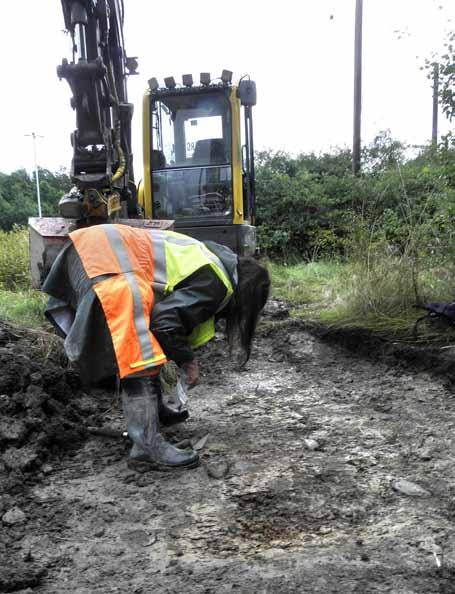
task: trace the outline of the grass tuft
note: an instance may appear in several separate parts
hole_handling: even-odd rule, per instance
[[[39,328],[45,324],[44,307],[48,297],[39,291],[31,289],[30,267],[29,260],[29,243],[27,229],[16,227],[12,232],[0,231],[0,318],[20,325],[32,328]]]
[[[12,291],[15,290],[25,290],[30,288],[30,282],[29,245],[27,229],[17,227],[12,231],[6,232],[0,230],[0,288]]]
[[[418,302],[453,301],[453,278],[446,266],[436,266],[429,262],[421,263],[422,272],[416,280],[416,275],[409,261],[404,257],[378,255],[373,258],[344,263],[324,262],[289,265],[272,263],[268,265],[272,276],[273,296],[290,304],[292,316],[337,327],[365,328],[374,331],[409,338],[415,323],[425,312],[416,306]],[[427,339],[441,335],[441,329],[424,326],[418,332]]]
[[[39,328],[45,324],[44,307],[47,300],[47,296],[41,292],[30,289],[28,290],[12,291],[0,289],[0,319],[6,320],[24,326],[32,328]]]

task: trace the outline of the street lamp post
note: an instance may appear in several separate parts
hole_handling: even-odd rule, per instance
[[[39,174],[37,156],[36,142],[36,138],[42,138],[44,136],[38,135],[34,132],[30,134],[26,134],[25,136],[32,137],[33,141],[34,160],[35,174],[36,188],[38,208],[38,216],[41,217],[42,215],[41,204],[40,191]]]
[[[354,115],[353,138],[353,152],[352,169],[354,175],[358,175],[360,171],[361,161],[361,119],[362,97],[362,27],[363,5],[363,0],[356,0],[355,19],[355,43],[354,72]]]

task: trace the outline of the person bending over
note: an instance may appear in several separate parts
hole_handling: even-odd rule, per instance
[[[129,460],[157,466],[176,467],[197,465],[199,455],[191,449],[179,449],[165,440],[159,429],[160,423],[169,425],[187,418],[187,411],[176,411],[163,402],[158,375],[161,367],[168,361],[174,361],[184,372],[190,388],[198,382],[198,365],[193,350],[208,342],[215,335],[215,319],[225,318],[228,342],[231,348],[237,340],[243,352],[243,365],[248,361],[259,316],[267,301],[270,285],[269,273],[253,258],[238,257],[227,247],[211,242],[204,243],[175,232],[137,228],[116,224],[103,224],[77,230],[70,234],[71,241],[57,257],[43,286],[43,291],[51,295],[45,314],[65,338],[64,347],[69,360],[77,363],[82,377],[92,383],[117,374],[121,380],[123,406],[129,435],[133,442]]]

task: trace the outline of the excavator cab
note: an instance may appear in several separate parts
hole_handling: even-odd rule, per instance
[[[151,79],[143,101],[143,130],[144,178],[139,187],[139,200],[146,219],[174,219],[176,230],[202,240],[213,240],[227,245],[239,254],[252,255],[256,250],[254,219],[254,163],[251,108],[257,100],[254,81],[244,80],[237,87],[230,84],[230,71],[223,71],[221,82],[212,84],[208,75],[201,75],[201,85],[193,86],[191,74],[183,77],[184,84],[178,88],[171,76],[163,89],[159,87],[156,79]],[[242,141],[242,118],[244,131]]]

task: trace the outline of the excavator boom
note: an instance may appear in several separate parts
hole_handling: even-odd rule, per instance
[[[123,35],[123,3],[118,0],[61,0],[65,25],[72,41],[72,55],[70,61],[65,58],[57,69],[58,76],[68,82],[72,93],[71,104],[76,113],[76,128],[71,137],[73,151],[71,177],[76,189],[62,200],[60,207],[62,216],[76,218],[108,218],[114,212],[124,210],[122,203],[127,206],[127,210],[134,211],[135,193],[131,145],[131,125],[133,106],[128,102],[126,81],[128,76],[136,73],[137,60],[126,56]]]
[[[109,220],[135,226],[166,229],[172,227],[173,221],[148,221],[138,217],[138,210],[133,172],[131,144],[131,124],[134,106],[127,101],[127,77],[137,73],[138,59],[126,56],[123,35],[123,0],[61,0],[64,22],[72,43],[71,59],[64,59],[57,69],[58,76],[68,82],[72,93],[71,106],[76,112],[76,128],[71,136],[73,155],[70,174],[74,187],[60,200],[59,209],[60,217],[37,217],[29,219],[30,257],[33,287],[39,288],[46,277],[55,258],[68,240],[68,234],[79,227]]]

